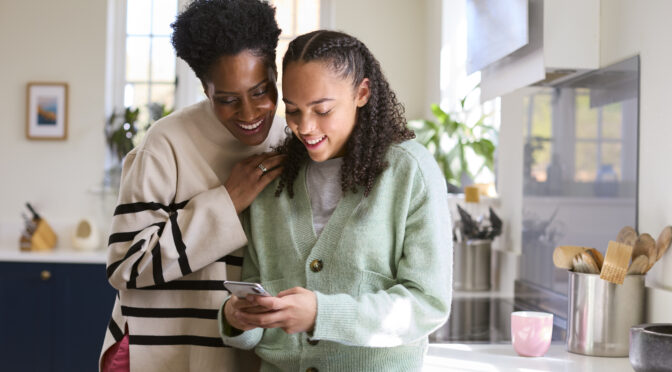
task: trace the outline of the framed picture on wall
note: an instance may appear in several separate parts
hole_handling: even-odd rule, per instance
[[[27,84],[27,109],[26,138],[36,140],[65,140],[67,136],[68,104],[68,87],[67,83],[39,83],[33,82]]]

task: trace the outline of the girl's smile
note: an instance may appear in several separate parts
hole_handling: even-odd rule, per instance
[[[346,145],[356,123],[357,109],[365,105],[369,96],[369,79],[364,79],[357,87],[353,87],[353,81],[348,77],[344,77],[334,71],[327,65],[318,61],[309,62],[292,62],[285,68],[283,80],[283,99],[286,105],[286,117],[288,125],[295,135],[305,146],[311,159],[319,162],[345,155]]]

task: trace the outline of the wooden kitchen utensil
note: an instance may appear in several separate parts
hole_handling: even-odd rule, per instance
[[[578,254],[574,257],[572,261],[573,265],[573,271],[576,272],[592,274],[599,274],[600,270],[597,265],[592,256],[587,250]]]
[[[573,269],[573,259],[576,255],[586,251],[589,248],[578,246],[557,246],[553,253],[553,261],[554,265],[558,268],[565,269]]]
[[[668,226],[663,229],[658,238],[656,242],[656,252],[657,250],[656,260],[660,260],[670,246],[672,242],[672,226]]]
[[[648,264],[653,264],[656,260],[657,255],[656,242],[650,234],[645,233],[638,236],[633,247],[632,256],[633,260],[642,255],[646,255],[648,259]]]
[[[598,268],[598,271],[602,269],[604,258],[601,252],[594,248],[590,248],[589,247],[588,252],[592,257],[596,264]]]
[[[649,258],[645,255],[640,255],[634,258],[627,271],[627,275],[639,275],[644,274],[648,271],[649,265]]]
[[[617,242],[622,243],[633,246],[638,236],[638,235],[636,231],[633,227],[629,226],[624,226],[619,232],[616,239]]]
[[[616,284],[622,284],[625,278],[632,253],[633,246],[613,241],[609,241],[602,269],[600,273],[600,278]]]

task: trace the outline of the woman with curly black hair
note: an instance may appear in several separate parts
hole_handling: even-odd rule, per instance
[[[415,136],[405,125],[403,110],[382,73],[379,64],[365,45],[355,38],[341,32],[317,31],[299,37],[291,42],[283,61],[283,92],[287,122],[293,133],[280,150],[288,155],[282,175],[261,193],[244,216],[244,226],[249,238],[242,274],[243,280],[261,283],[272,296],[229,297],[220,311],[222,337],[225,343],[243,349],[254,349],[262,360],[262,371],[292,370],[367,371],[420,371],[429,335],[446,321],[451,303],[452,241],[445,180],[433,158],[425,148],[410,139]]]
[[[173,25],[172,41],[178,56],[186,61],[201,81],[207,99],[163,118],[152,126],[141,144],[128,154],[124,161],[121,186],[109,239],[107,273],[110,282],[119,292],[105,338],[100,367],[105,371],[252,371],[258,363],[251,354],[226,346],[219,337],[216,319],[219,307],[227,294],[221,281],[239,279],[242,262],[242,248],[247,242],[238,214],[247,207],[263,188],[281,173],[283,156],[267,152],[285,139],[285,122],[275,117],[277,98],[275,55],[280,31],[275,20],[275,10],[267,2],[259,0],[194,0],[177,18]]]

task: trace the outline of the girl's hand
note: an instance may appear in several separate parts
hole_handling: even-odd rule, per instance
[[[269,310],[254,303],[254,299],[253,298],[258,296],[248,296],[248,298],[242,299],[234,295],[232,295],[226,303],[224,309],[224,315],[227,321],[232,327],[245,331],[256,328],[258,326],[246,322],[240,318],[240,314],[258,314],[270,311]]]
[[[273,180],[281,174],[282,170],[281,164],[286,156],[273,153],[265,153],[258,155],[254,155],[243,160],[235,164],[228,179],[224,185],[235,207],[237,213],[239,214],[248,207],[261,191]],[[265,174],[259,166],[260,163],[267,170]]]
[[[256,327],[267,328],[280,328],[289,334],[311,331],[314,327],[317,309],[317,300],[315,294],[311,291],[301,287],[295,287],[290,289],[280,292],[277,297],[270,297],[254,296],[253,302],[268,311],[255,314],[248,311],[240,313],[238,318],[242,323]]]

